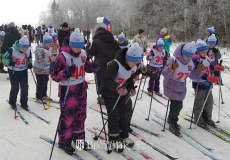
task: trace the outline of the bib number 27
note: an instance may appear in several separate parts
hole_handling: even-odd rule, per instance
[[[189,73],[179,72],[177,75],[178,79],[177,77],[177,80],[186,80],[189,75]]]

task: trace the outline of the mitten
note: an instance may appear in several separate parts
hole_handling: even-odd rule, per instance
[[[172,63],[169,67],[169,68],[171,71],[175,71],[179,66],[179,65],[176,61]]]
[[[74,74],[76,70],[76,65],[72,65],[70,66],[66,69],[66,73],[69,75]]]
[[[136,90],[134,89],[130,89],[130,96],[134,96],[136,94]]]
[[[124,95],[128,92],[126,88],[124,87],[117,86],[117,89],[116,89],[119,95]]]
[[[100,64],[98,62],[94,62],[90,64],[90,68],[93,72],[97,72],[100,68]]]
[[[32,69],[33,67],[31,63],[28,64],[28,69]]]

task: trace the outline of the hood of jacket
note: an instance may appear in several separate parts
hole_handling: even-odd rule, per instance
[[[123,48],[125,49],[121,49],[116,53],[115,58],[115,59],[121,63],[121,65],[125,67],[125,69],[129,71],[131,68],[127,63],[125,63],[126,58],[125,58],[127,50],[129,49],[127,48]]]
[[[184,60],[182,54],[182,50],[185,45],[186,44],[181,44],[178,46],[177,47],[174,52],[173,55],[175,57],[183,64],[184,64],[184,65],[188,63],[189,61],[188,62]]]
[[[112,33],[106,30],[100,30],[102,31],[98,31],[94,36],[93,39],[99,39],[105,42],[113,42],[114,41],[114,37],[113,37]]]

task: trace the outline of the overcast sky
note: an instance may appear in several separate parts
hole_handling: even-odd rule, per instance
[[[4,23],[15,22],[16,25],[29,24],[38,26],[37,25],[39,19],[39,16],[41,12],[47,10],[48,6],[52,0],[0,0],[0,25]]]

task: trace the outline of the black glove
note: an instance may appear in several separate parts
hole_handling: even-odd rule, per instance
[[[215,77],[219,77],[220,76],[220,72],[218,71],[214,71],[214,75]]]
[[[69,75],[74,74],[76,70],[76,65],[72,65],[70,66],[66,69],[66,73]]]
[[[28,64],[28,69],[32,69],[33,67],[31,63]]]
[[[7,65],[10,66],[14,67],[15,66],[15,62],[11,61],[9,61],[11,62]]]
[[[146,66],[143,67],[140,69],[143,76],[153,77],[154,79],[158,78],[159,74],[158,72],[153,71],[148,67],[144,67]]]

